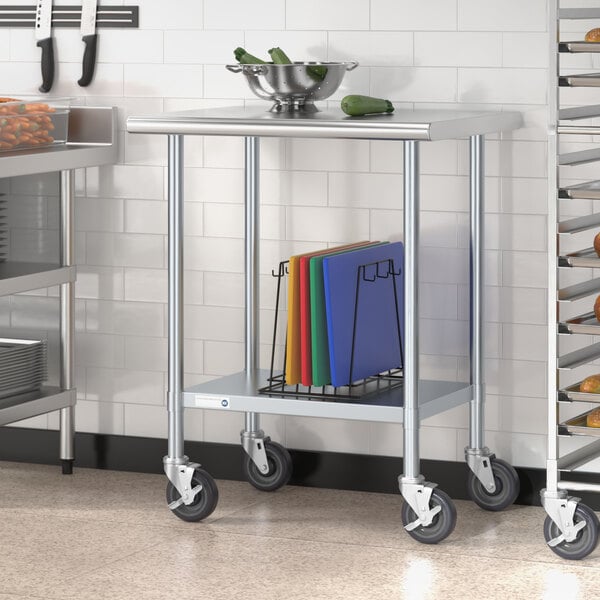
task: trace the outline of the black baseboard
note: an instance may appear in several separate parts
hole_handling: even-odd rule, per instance
[[[385,493],[398,493],[398,475],[402,473],[402,458],[339,453],[291,450],[294,466],[291,484],[312,487]],[[161,439],[86,433],[77,433],[75,440],[75,466],[147,473],[162,473],[162,458],[166,454],[167,442]],[[0,460],[31,463],[59,465],[59,433],[55,431],[5,427],[0,434]],[[242,465],[243,452],[240,445],[202,442],[185,442],[185,452],[193,460],[201,463],[216,479],[243,480]],[[467,499],[466,488],[468,469],[465,463],[434,460],[422,460],[422,473],[455,499]],[[545,485],[545,471],[541,469],[517,468],[522,490],[516,503],[528,505],[540,505],[539,492]],[[600,510],[600,495],[577,493],[593,509]],[[569,479],[581,481],[599,481],[600,474],[586,473],[572,473]]]

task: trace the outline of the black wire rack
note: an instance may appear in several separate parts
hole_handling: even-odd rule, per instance
[[[396,278],[403,276],[391,258],[357,266],[353,318],[353,324],[349,379],[348,384],[341,386],[326,385],[322,386],[305,386],[301,384],[288,384],[285,379],[287,355],[285,348],[287,344],[287,335],[284,346],[284,356],[282,372],[276,374],[275,363],[277,348],[277,335],[280,312],[281,292],[282,282],[289,273],[288,266],[289,261],[280,262],[277,272],[272,271],[272,276],[277,278],[276,299],[271,358],[268,384],[257,391],[263,394],[280,397],[299,397],[312,399],[333,401],[356,400],[401,387],[403,383],[403,371],[404,353]],[[353,380],[357,325],[360,310],[361,290],[364,285],[368,285],[380,279],[388,279],[392,277],[393,283],[392,287],[395,312],[395,322],[390,324],[397,332],[400,361],[398,367],[357,381]]]

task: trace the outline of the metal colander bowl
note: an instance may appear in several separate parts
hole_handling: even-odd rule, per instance
[[[260,98],[273,102],[270,112],[285,112],[300,111],[313,112],[318,110],[313,101],[324,100],[332,95],[339,87],[346,72],[352,70],[358,66],[358,62],[295,62],[291,64],[244,64],[226,65],[227,69],[232,72],[244,74],[252,91]]]

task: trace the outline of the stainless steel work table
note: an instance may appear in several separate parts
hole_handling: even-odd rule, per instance
[[[287,450],[266,438],[259,426],[259,413],[266,413],[404,423],[404,474],[398,479],[405,501],[401,516],[408,532],[419,541],[432,544],[445,538],[453,530],[456,514],[450,499],[420,475],[419,438],[420,420],[470,401],[470,442],[465,455],[472,472],[468,492],[481,507],[496,511],[513,502],[518,492],[518,478],[511,466],[495,458],[483,442],[483,349],[482,345],[484,134],[515,130],[523,124],[519,112],[470,112],[442,110],[399,110],[391,114],[349,118],[338,109],[312,113],[272,113],[261,107],[235,107],[129,117],[126,125],[130,133],[161,134],[168,135],[169,273],[168,455],[164,458],[168,484],[169,507],[183,520],[201,520],[213,511],[219,494],[211,477],[183,454],[183,407],[246,412],[242,443],[246,453],[246,469],[249,481],[259,489],[273,490],[286,483],[292,468]],[[258,338],[259,162],[259,137],[287,137],[389,140],[401,141],[404,148],[404,337],[403,387],[375,398],[341,401],[271,397],[257,393],[269,373],[259,370]],[[243,136],[245,140],[245,371],[183,390],[183,199],[183,136],[187,135]],[[469,383],[419,380],[418,263],[419,231],[419,141],[470,138],[470,284],[471,321],[470,340],[471,374]]]
[[[0,178],[4,178],[53,172],[60,172],[60,263],[35,263],[9,260],[0,263],[0,295],[5,296],[58,285],[60,293],[60,381],[58,386],[43,386],[40,391],[0,399],[0,426],[60,409],[60,456],[64,473],[71,473],[74,459],[74,407],[76,403],[76,395],[74,371],[74,328],[75,300],[74,291],[76,276],[74,249],[75,230],[74,225],[75,169],[116,163],[118,154],[117,137],[117,113],[115,108],[109,107],[77,107],[69,109],[68,138],[65,143],[38,149],[8,151],[0,153]]]

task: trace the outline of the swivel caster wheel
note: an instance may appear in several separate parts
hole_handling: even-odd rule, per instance
[[[450,497],[444,491],[434,488],[430,501],[431,507],[441,506],[441,511],[434,516],[431,524],[427,527],[419,526],[411,531],[408,531],[409,535],[419,542],[426,544],[436,544],[443,540],[451,534],[455,527],[457,518],[457,514],[455,506]],[[404,501],[401,512],[402,521],[404,526],[414,522],[418,517],[408,502]]]
[[[550,546],[550,548],[554,553],[563,558],[569,560],[579,560],[584,558],[594,551],[598,543],[599,533],[599,521],[594,511],[584,504],[579,503],[576,508],[574,518],[574,525],[582,521],[586,521],[586,526],[578,531],[576,539],[571,542],[564,541],[554,547]],[[561,532],[558,527],[551,518],[547,516],[544,523],[544,536],[547,543],[559,536]]]
[[[496,487],[496,491],[489,493],[471,470],[469,473],[467,487],[469,497],[480,507],[485,510],[492,511],[499,511],[503,510],[514,503],[518,496],[520,491],[520,483],[518,475],[515,469],[508,463],[500,459],[492,458],[490,461]]]
[[[173,514],[185,521],[192,522],[200,521],[208,517],[215,509],[217,505],[219,495],[216,483],[210,474],[202,469],[196,469],[192,478],[192,486],[195,487],[201,485],[202,489],[197,493],[192,504],[188,505],[182,504],[172,510]],[[179,499],[181,496],[173,484],[169,481],[167,485],[166,496],[168,504]]]
[[[264,445],[269,471],[265,474],[261,473],[250,457],[246,454],[244,458],[243,467],[245,476],[249,483],[259,490],[264,491],[274,491],[282,487],[287,484],[292,474],[292,460],[290,454],[287,449],[280,444],[269,440],[265,440]]]

